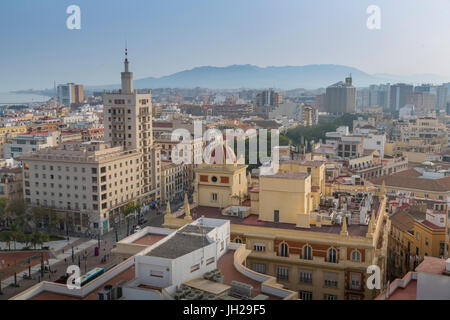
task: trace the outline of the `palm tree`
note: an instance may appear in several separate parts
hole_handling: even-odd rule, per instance
[[[19,237],[21,237],[21,234],[23,234],[22,229],[21,231],[17,225],[18,224],[13,224],[10,229],[11,239],[14,243],[14,250],[16,250],[16,243]]]
[[[25,245],[25,247],[28,247],[29,243],[30,245],[31,239],[31,234],[27,234],[22,232],[23,233],[20,233],[18,238],[17,239],[18,242],[26,244]]]
[[[36,250],[36,248],[37,245],[41,245],[42,248],[43,243],[49,241],[49,237],[46,233],[39,231],[40,232],[35,232],[31,234],[31,242]]]

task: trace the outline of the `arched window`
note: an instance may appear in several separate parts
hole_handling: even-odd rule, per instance
[[[236,238],[235,238],[234,242],[237,243],[242,243],[242,240],[238,237]]]
[[[357,250],[353,250],[351,256],[351,260],[354,262],[360,262],[361,260],[361,255],[359,251]]]
[[[289,256],[288,251],[288,247],[287,243],[282,243],[280,246],[280,256],[287,257]]]
[[[308,260],[312,260],[312,249],[310,245],[305,245],[302,250],[302,259]]]
[[[337,263],[337,253],[336,249],[332,248],[331,247],[328,251],[327,256],[327,262],[336,263]]]

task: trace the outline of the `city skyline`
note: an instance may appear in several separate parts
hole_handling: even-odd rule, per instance
[[[123,48],[127,40],[130,53],[130,58],[135,68],[135,78],[158,77],[201,66],[225,66],[237,64],[251,64],[263,67],[292,65],[297,66],[312,64],[336,64],[354,67],[370,74],[385,73],[402,75],[413,74],[435,74],[450,78],[450,66],[445,64],[445,58],[450,51],[450,46],[442,43],[450,22],[444,19],[445,10],[450,4],[444,0],[431,3],[416,1],[376,2],[381,10],[381,30],[369,30],[365,24],[369,16],[365,11],[372,1],[361,1],[355,4],[324,2],[320,5],[287,1],[281,4],[273,1],[247,1],[243,3],[193,1],[170,3],[159,1],[135,1],[126,4],[119,1],[98,1],[94,3],[86,1],[50,1],[24,1],[27,5],[10,2],[1,4],[0,17],[6,27],[0,29],[6,50],[0,51],[0,61],[4,61],[3,71],[9,76],[0,78],[0,92],[32,88],[39,89],[52,87],[54,81],[61,83],[73,81],[91,86],[114,84],[114,74],[122,67],[117,62],[123,55]],[[81,30],[70,30],[65,26],[68,15],[65,10],[74,3],[81,8]],[[426,25],[419,23],[430,15]]]

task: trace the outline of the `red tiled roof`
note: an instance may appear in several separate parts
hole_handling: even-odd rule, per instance
[[[420,223],[432,229],[443,230],[446,228],[444,227],[442,227],[438,226],[427,220],[425,220]]]

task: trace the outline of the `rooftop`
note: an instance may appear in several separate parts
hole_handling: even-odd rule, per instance
[[[341,225],[338,224],[326,225],[319,227],[313,225],[309,228],[301,228],[296,226],[296,224],[282,223],[271,222],[259,220],[257,215],[252,214],[245,218],[241,218],[234,216],[230,216],[222,215],[220,208],[202,206],[191,209],[191,214],[194,219],[203,216],[207,218],[222,219],[229,220],[231,224],[242,225],[280,229],[286,229],[310,232],[314,232],[332,234],[340,234],[341,230]],[[365,237],[368,229],[368,225],[352,224],[347,227],[350,236],[356,236]],[[378,214],[378,204],[374,211]],[[184,218],[183,214],[180,218]]]
[[[194,251],[204,247],[210,243],[206,235],[212,228],[205,227],[199,228],[192,226],[188,225],[176,232],[176,234],[171,237],[166,241],[162,243],[147,254],[149,256],[159,257],[169,259],[175,259]],[[202,228],[204,233],[202,235]]]
[[[381,185],[384,180],[386,187],[397,187],[404,188],[419,189],[429,191],[444,192],[448,192],[450,189],[450,176],[438,179],[432,179],[422,178],[422,173],[421,173],[414,169],[409,169],[404,171],[385,176],[380,177],[370,180],[373,184],[377,185]]]

